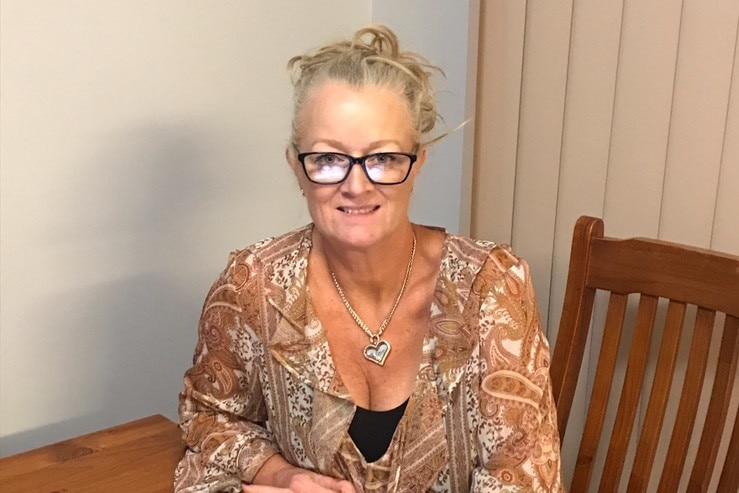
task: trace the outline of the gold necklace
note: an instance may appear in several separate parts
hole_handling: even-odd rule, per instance
[[[416,248],[416,237],[414,233],[413,238],[412,247],[404,278],[399,292],[392,307],[387,315],[378,329],[377,333],[373,333],[353,308],[347,299],[333,271],[330,271],[333,282],[344,305],[355,322],[369,337],[369,343],[364,349],[363,354],[366,359],[378,365],[383,366],[391,350],[391,344],[386,340],[380,338],[388,325],[398,306],[409,280],[414,260]]]

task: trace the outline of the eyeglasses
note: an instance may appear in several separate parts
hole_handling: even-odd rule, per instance
[[[298,153],[298,159],[302,165],[307,178],[314,183],[327,185],[340,183],[346,180],[355,164],[360,165],[371,184],[394,185],[402,183],[407,179],[413,164],[417,159],[417,155],[408,153],[381,152],[359,157],[355,157],[341,153],[329,152]]]

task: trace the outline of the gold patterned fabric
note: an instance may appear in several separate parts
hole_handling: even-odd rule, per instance
[[[358,492],[562,492],[558,434],[549,378],[550,351],[541,327],[527,264],[504,247],[447,234],[423,348],[423,357],[412,396],[384,457],[368,465],[347,432],[356,407],[335,368],[321,323],[312,310],[306,276],[313,229],[310,225],[280,237],[266,240],[231,255],[228,266],[211,288],[203,308],[193,366],[185,375],[184,391],[180,394],[180,424],[188,449],[175,474],[175,492],[239,492],[241,481],[250,481],[268,458],[277,452],[294,465],[352,482]]]

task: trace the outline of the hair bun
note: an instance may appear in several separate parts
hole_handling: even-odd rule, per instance
[[[365,48],[374,52],[380,55],[385,55],[396,59],[399,55],[399,42],[395,33],[385,26],[379,25],[377,26],[370,26],[360,29],[354,34],[351,45],[352,48]],[[366,42],[362,38],[368,37],[370,41]]]
[[[311,89],[328,80],[342,81],[357,87],[372,85],[397,89],[400,95],[406,100],[416,135],[417,144],[421,144],[421,138],[432,130],[439,119],[432,82],[432,72],[444,73],[440,68],[430,63],[421,55],[408,51],[401,51],[397,35],[388,26],[374,25],[358,29],[350,39],[326,45],[312,52],[290,58],[287,69],[291,72],[294,89],[293,131],[292,142],[296,145],[299,138],[298,115]]]

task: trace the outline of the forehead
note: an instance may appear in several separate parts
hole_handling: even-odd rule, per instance
[[[350,145],[361,145],[368,142],[385,141],[397,141],[402,145],[407,145],[408,140],[413,140],[414,131],[410,114],[406,100],[398,90],[384,86],[368,85],[357,87],[341,82],[329,80],[312,89],[307,96],[298,116],[297,122],[298,138],[309,145],[322,140],[338,141]]]

